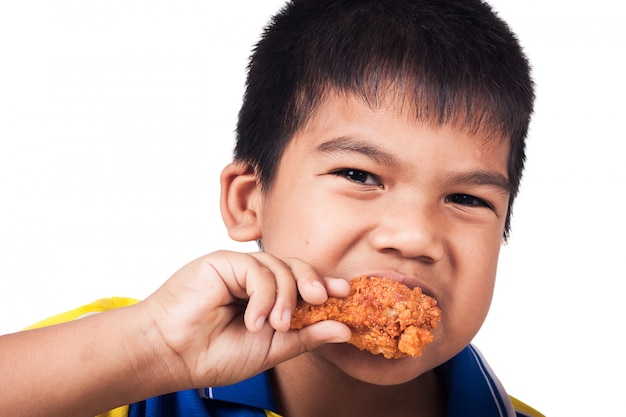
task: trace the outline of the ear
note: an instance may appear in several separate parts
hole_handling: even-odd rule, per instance
[[[220,177],[221,190],[220,205],[222,217],[230,236],[233,240],[241,242],[259,240],[261,236],[261,228],[259,222],[260,187],[253,169],[247,164],[234,162],[227,165],[223,170]]]

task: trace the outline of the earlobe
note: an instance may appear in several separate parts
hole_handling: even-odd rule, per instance
[[[223,220],[227,228],[229,236],[234,240],[241,242],[259,240],[261,237],[261,228],[259,222],[259,210],[260,190],[256,175],[251,167],[246,164],[240,163],[231,163],[223,169],[220,178],[221,190],[220,207]]]

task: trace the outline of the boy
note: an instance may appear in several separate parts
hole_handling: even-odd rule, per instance
[[[222,171],[220,208],[231,239],[260,242],[261,253],[215,252],[189,263],[142,303],[121,299],[106,300],[78,312],[109,310],[105,313],[0,338],[3,378],[0,407],[6,415],[89,416],[120,406],[106,415],[153,416],[211,416],[280,415],[293,417],[332,415],[355,416],[506,416],[539,414],[507,396],[476,350],[469,345],[486,316],[491,299],[500,244],[509,232],[511,207],[519,186],[524,159],[524,144],[534,99],[528,63],[509,29],[480,0],[294,0],[273,19],[251,58],[245,97],[238,122],[235,160]],[[298,331],[288,330],[298,295],[313,304],[348,295],[348,280],[361,275],[382,276],[423,290],[437,300],[443,316],[422,356],[392,360],[360,350],[347,343],[351,335],[349,327],[334,321],[322,321]],[[73,316],[63,315],[52,321],[65,321]]]

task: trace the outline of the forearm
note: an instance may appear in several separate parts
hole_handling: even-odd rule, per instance
[[[322,303],[329,295],[346,296],[350,289],[343,279],[322,279],[311,267],[296,259],[281,260],[264,253],[245,254],[219,251],[194,260],[179,270],[145,301],[131,306],[112,310],[59,325],[0,337],[0,416],[90,417],[117,407],[170,392],[199,387],[231,384],[253,376],[301,353],[327,343],[348,341],[351,335],[346,325],[331,321],[312,325],[297,331],[289,331],[289,321],[299,293],[307,302]]]
[[[143,314],[139,305],[99,314],[56,326],[8,335],[0,337],[0,416],[92,416],[107,410],[161,393],[175,390],[180,385],[165,364],[171,362],[171,358],[163,358],[163,348],[154,345],[153,328]]]

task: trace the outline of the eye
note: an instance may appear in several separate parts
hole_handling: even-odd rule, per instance
[[[445,201],[451,203],[457,204],[465,206],[476,207],[484,207],[491,208],[491,205],[482,199],[468,194],[462,194],[452,194],[445,197]]]
[[[366,171],[350,168],[342,169],[332,172],[333,175],[344,177],[352,182],[359,184],[372,186],[383,187],[378,177]]]

